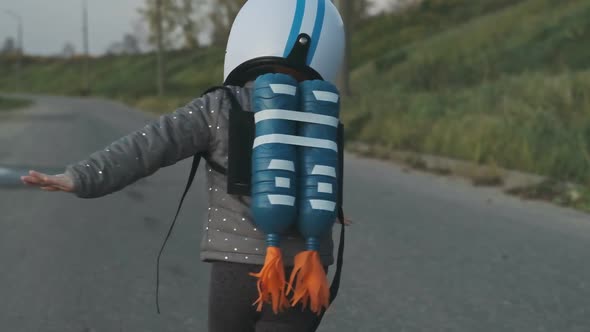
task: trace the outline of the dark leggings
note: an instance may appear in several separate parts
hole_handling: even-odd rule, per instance
[[[302,310],[300,306],[292,308],[276,315],[268,303],[264,306],[261,312],[257,312],[253,303],[259,297],[256,285],[256,279],[248,274],[252,272],[259,272],[262,266],[245,264],[221,262],[212,263],[209,297],[209,332],[307,332],[313,327],[317,316],[309,310]],[[290,275],[291,269],[286,269],[287,280]]]

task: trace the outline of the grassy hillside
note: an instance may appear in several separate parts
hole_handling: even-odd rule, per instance
[[[452,20],[437,26],[438,33],[423,33],[425,28],[416,29],[420,38],[397,39],[397,43],[367,63],[359,64],[354,73],[355,97],[347,101],[345,116],[351,138],[396,149],[415,150],[537,172],[558,178],[590,183],[590,46],[590,1],[558,1],[545,0],[511,1],[509,6],[499,6],[503,1],[478,1],[478,7],[469,1],[456,0],[437,3],[471,6],[481,15],[467,19],[458,24]],[[398,35],[411,34],[412,27],[426,24],[411,25],[414,19],[421,23],[428,16],[432,22],[441,22],[436,13],[427,12],[409,13],[401,17],[381,18],[380,24],[395,27],[398,20],[406,22],[405,27],[397,30]],[[499,5],[489,7],[489,11],[482,11],[486,2]],[[445,11],[455,12],[448,8],[434,11],[442,16]]]
[[[354,96],[345,100],[343,116],[349,139],[364,142],[387,149],[409,150],[449,156],[545,174],[561,180],[571,180],[590,185],[590,2],[583,0],[426,0],[421,6],[399,15],[388,15],[372,18],[355,31],[352,48],[353,86]],[[221,82],[223,49],[174,52],[168,55],[167,99],[155,99],[155,63],[153,55],[112,57],[93,60],[91,93],[125,100],[143,107],[168,111],[200,93],[207,87]],[[20,85],[14,81],[14,59],[2,59],[0,66],[0,90],[21,90],[50,93],[80,94],[81,59],[64,60],[41,58],[27,58]]]
[[[131,103],[148,102],[163,108],[167,111],[194,96],[198,95],[208,87],[214,84],[220,84],[222,79],[223,57],[223,50],[213,48],[194,51],[179,51],[166,54],[167,66],[166,98],[155,103],[156,88],[155,79],[156,74],[155,55],[149,54],[134,56],[116,56],[91,59],[90,70],[90,94],[125,100]],[[76,95],[85,94],[82,76],[84,63],[82,58],[65,59],[41,57],[27,57],[21,70],[21,80],[15,80],[16,57],[0,59],[0,91],[27,91],[41,93]]]
[[[5,111],[10,111],[30,105],[31,102],[29,100],[14,98],[8,98],[0,96],[0,112]]]

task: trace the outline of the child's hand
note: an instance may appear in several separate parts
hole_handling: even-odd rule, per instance
[[[344,224],[345,226],[349,226],[353,224],[352,220],[348,219],[349,218],[344,217],[344,221],[342,223],[339,218],[337,218],[337,222]]]
[[[74,188],[74,183],[72,179],[68,176],[64,174],[53,175],[49,175],[41,173],[31,170],[28,176],[22,176],[21,179],[23,183],[27,185],[32,186],[40,187],[40,189],[48,191],[56,191],[73,192]]]

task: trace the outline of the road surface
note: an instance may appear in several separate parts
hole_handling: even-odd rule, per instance
[[[54,97],[35,97],[37,105],[9,116],[0,116],[0,331],[21,332],[206,331],[208,265],[199,261],[199,245],[206,206],[203,173],[199,174],[163,259],[161,293],[162,315],[156,315],[154,292],[156,254],[174,212],[190,167],[188,160],[167,168],[116,193],[99,199],[83,200],[68,194],[43,192],[22,188],[17,177],[30,168],[59,173],[66,164],[80,160],[125,134],[141,127],[154,118],[111,101]],[[393,164],[346,156],[345,211],[356,223],[348,229],[343,280],[339,297],[326,316],[320,332],[349,331],[439,331],[472,332],[590,331],[590,215],[537,202],[525,202],[492,189],[475,188],[461,180],[405,171]]]

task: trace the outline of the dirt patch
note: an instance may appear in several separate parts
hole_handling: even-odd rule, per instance
[[[516,187],[505,191],[508,192],[506,193],[518,196],[524,199],[542,200],[563,206],[576,208],[585,211],[590,212],[590,187],[581,185],[557,181],[551,179],[547,179],[538,184],[529,186]]]

